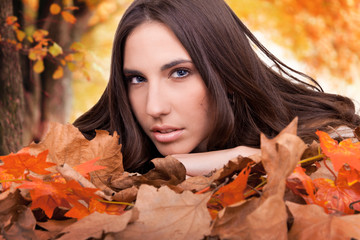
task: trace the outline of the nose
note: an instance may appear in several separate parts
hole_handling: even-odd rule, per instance
[[[154,118],[158,118],[162,116],[164,116],[170,113],[171,109],[170,100],[166,90],[161,84],[157,83],[151,84],[150,82],[147,95],[146,112],[146,113]]]

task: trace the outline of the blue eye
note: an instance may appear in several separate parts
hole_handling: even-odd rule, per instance
[[[189,71],[184,69],[180,69],[175,71],[171,74],[171,77],[177,78],[181,78],[186,77],[189,73]]]
[[[129,83],[132,84],[138,84],[146,81],[147,80],[143,77],[139,76],[130,76],[128,77],[127,78]]]

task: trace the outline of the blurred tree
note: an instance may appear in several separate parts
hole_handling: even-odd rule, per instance
[[[0,122],[0,155],[7,153],[12,150],[16,150],[22,143],[22,129],[24,114],[24,103],[22,79],[19,53],[9,48],[1,47],[0,50]],[[0,24],[2,25],[0,28],[0,39],[5,38],[11,40],[15,38],[14,33],[10,26],[4,25],[4,19],[10,14],[12,14],[13,8],[11,0],[0,0]]]
[[[294,53],[298,60],[306,64],[313,75],[324,72],[336,78],[351,82],[354,78],[358,78],[360,66],[360,44],[358,43],[360,38],[360,0],[314,0],[310,1],[288,0],[254,0],[250,1],[242,0],[226,0],[239,16],[244,19],[252,30],[257,30],[270,36],[270,38],[284,48],[289,49]]]
[[[48,122],[53,121],[64,123],[69,120],[71,109],[71,90],[72,71],[81,68],[86,76],[90,77],[87,69],[89,64],[86,60],[86,51],[81,44],[76,42],[80,40],[82,35],[93,26],[101,22],[104,14],[104,6],[118,8],[124,4],[119,0],[1,0],[0,7],[0,95],[0,155],[7,154],[12,151],[16,151],[21,147],[31,141],[40,139]]]

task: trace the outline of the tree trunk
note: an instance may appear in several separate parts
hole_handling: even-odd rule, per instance
[[[68,121],[70,116],[72,91],[71,87],[72,73],[67,69],[65,69],[63,78],[55,80],[51,77],[59,64],[46,57],[44,60],[45,70],[40,74],[35,73],[32,68],[33,62],[29,60],[27,54],[20,55],[12,45],[5,40],[10,39],[14,39],[14,32],[11,27],[7,26],[5,22],[7,16],[17,16],[20,24],[20,28],[28,24],[23,16],[24,10],[23,0],[0,0],[0,37],[6,41],[0,41],[0,124],[0,155],[6,155],[12,151],[14,152],[33,141],[39,141],[42,137],[48,122],[53,121],[64,123]],[[79,41],[87,26],[91,13],[85,3],[81,1],[74,0],[74,5],[80,8],[73,13],[77,19],[76,24],[71,24],[64,21],[60,14],[54,16],[49,13],[50,5],[55,1],[44,0],[40,0],[38,9],[36,29],[43,29],[49,32],[49,38],[60,45],[65,51],[75,41]]]
[[[15,49],[15,46],[6,41],[1,41],[0,44],[0,155],[5,155],[11,152],[15,152],[22,146],[23,142],[24,103],[22,75],[21,70],[19,54]],[[6,26],[6,18],[13,15],[12,0],[0,0],[0,35],[2,39],[14,39],[14,33],[10,26]]]

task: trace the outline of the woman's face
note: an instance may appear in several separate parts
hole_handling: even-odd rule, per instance
[[[209,103],[207,89],[200,75],[187,52],[171,30],[164,24],[157,22],[146,22],[135,28],[126,41],[124,52],[124,74],[128,82],[128,94],[132,109],[138,121],[145,132],[153,142],[162,155],[179,154],[205,150],[206,143],[210,127]]]

